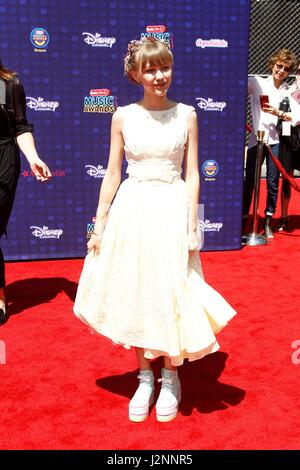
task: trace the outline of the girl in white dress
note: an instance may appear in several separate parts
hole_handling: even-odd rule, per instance
[[[143,98],[138,102],[117,109],[112,118],[109,162],[101,187],[94,231],[88,243],[88,252],[81,275],[74,308],[75,314],[95,331],[128,348],[135,347],[140,370],[138,389],[129,404],[129,419],[138,422],[146,419],[154,398],[154,378],[150,360],[163,355],[164,365],[162,369],[161,388],[156,407],[157,421],[170,421],[176,416],[181,398],[181,386],[176,368],[186,359],[195,360],[220,349],[215,336],[236,313],[222,297],[204,281],[199,258],[197,234],[197,208],[199,196],[198,146],[197,116],[194,107],[168,100],[167,93],[172,79],[173,55],[165,43],[159,40],[147,38],[129,43],[125,62],[125,73],[131,81],[143,87]],[[121,169],[124,150],[128,166],[128,178],[121,184]],[[182,179],[182,165],[185,172]]]

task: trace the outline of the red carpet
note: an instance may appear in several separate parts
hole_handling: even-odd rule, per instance
[[[300,291],[298,271],[300,263],[300,195],[294,192],[292,202],[292,232],[277,234],[269,246],[261,247],[246,247],[239,251],[201,253],[206,280],[229,300],[238,311],[238,315],[218,336],[222,351],[185,365],[179,371],[183,388],[183,399],[177,419],[170,423],[157,423],[154,408],[146,422],[138,424],[129,422],[127,418],[128,401],[135,389],[137,370],[134,352],[113,345],[104,338],[91,333],[72,313],[72,305],[83,260],[8,263],[7,270],[10,319],[0,329],[0,338],[6,345],[6,364],[0,364],[1,384],[0,414],[1,418],[0,449],[300,449],[300,406],[299,401],[300,379],[300,365],[292,363],[292,342],[300,338]],[[161,363],[157,360],[154,364],[157,377]]]

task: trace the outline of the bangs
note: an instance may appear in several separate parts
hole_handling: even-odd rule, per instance
[[[173,64],[173,58],[172,53],[168,51],[167,46],[165,46],[161,43],[157,42],[155,43],[148,43],[138,51],[137,57],[138,69],[143,70],[148,64],[151,66],[160,66],[166,64]]]

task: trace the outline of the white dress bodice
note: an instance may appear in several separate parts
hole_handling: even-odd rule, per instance
[[[135,103],[124,107],[119,108],[123,115],[123,136],[125,144],[125,155],[128,163],[127,172],[130,176],[134,177],[140,180],[159,180],[168,182],[172,182],[180,177],[182,172],[182,164],[188,131],[188,116],[194,107],[179,103],[167,110],[159,111],[149,111]]]

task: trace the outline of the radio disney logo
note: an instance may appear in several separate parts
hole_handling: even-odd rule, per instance
[[[35,46],[34,49],[35,52],[46,52],[46,47],[47,47],[49,43],[50,37],[49,33],[43,28],[35,28],[31,31],[30,36],[30,40],[33,46]]]
[[[106,169],[101,165],[96,166],[90,165],[85,165],[85,167],[87,170],[87,174],[92,177],[97,178],[103,178],[105,175]]]
[[[60,105],[58,101],[43,101],[45,100],[41,97],[36,98],[32,97],[26,97],[26,103],[29,108],[34,110],[37,111],[51,111],[55,112],[56,108]]]
[[[214,177],[218,174],[219,170],[219,166],[217,162],[217,161],[210,159],[211,160],[206,160],[202,165],[202,172],[206,178],[206,180],[213,181],[216,179]]]
[[[51,238],[55,238],[59,239],[62,234],[63,234],[63,230],[61,229],[50,229],[46,226],[41,227],[35,226],[29,226],[32,231],[32,236],[33,234],[36,238],[47,239]]]
[[[203,49],[206,47],[221,48],[226,48],[228,47],[228,43],[226,40],[222,39],[211,39],[207,40],[199,38],[196,41],[196,47],[199,47]]]
[[[94,35],[91,33],[87,32],[83,32],[82,35],[85,35],[84,40],[85,43],[93,47],[108,47],[112,48],[113,44],[117,43],[116,42],[116,38],[114,37],[102,37],[100,33],[95,33]]]
[[[227,103],[225,102],[216,102],[211,98],[207,98],[199,97],[195,99],[199,102],[197,104],[199,108],[205,111],[217,111],[222,112],[225,107],[226,107]]]
[[[219,232],[223,227],[223,223],[221,222],[212,222],[208,219],[205,219],[205,221],[201,220],[198,220],[198,228],[203,232],[210,232],[214,231]]]

